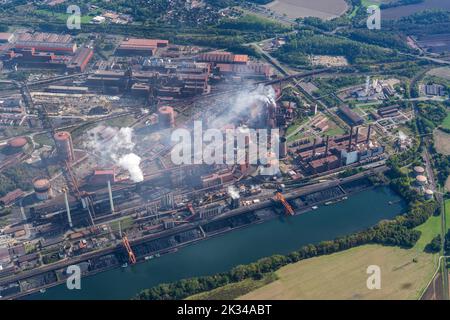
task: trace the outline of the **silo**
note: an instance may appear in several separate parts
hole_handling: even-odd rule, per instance
[[[24,137],[17,137],[8,141],[8,146],[13,153],[25,152],[27,147],[28,143],[27,139]]]
[[[37,178],[33,180],[33,185],[34,189],[37,199],[43,201],[49,199],[52,195],[51,185],[49,180],[45,178]]]
[[[415,176],[424,175],[425,171],[425,169],[423,167],[419,166],[415,166],[413,170],[414,170],[414,172]]]
[[[434,196],[434,192],[432,190],[428,189],[426,190],[425,191],[425,199],[429,200],[433,199]]]
[[[58,156],[61,160],[66,160],[70,162],[74,160],[74,155],[72,139],[70,133],[65,131],[60,131],[62,132],[58,132],[54,135],[54,139],[56,144],[56,148]]]
[[[427,180],[426,176],[422,175],[418,175],[416,178],[417,183],[422,186],[426,185],[427,184]]]
[[[175,112],[173,108],[169,106],[163,106],[158,109],[159,121],[160,124],[162,128],[171,128],[175,126]]]

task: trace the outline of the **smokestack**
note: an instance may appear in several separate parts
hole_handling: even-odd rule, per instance
[[[70,228],[73,228],[73,226],[70,210],[70,206],[68,200],[67,189],[64,190],[65,196],[65,202],[67,214],[68,221]]]
[[[372,125],[369,125],[368,130],[366,143],[368,144],[370,140],[370,137]]]
[[[327,136],[326,141],[325,158],[326,157],[328,156],[329,144],[329,136]]]
[[[316,138],[314,138],[313,145],[313,152],[312,156],[314,157],[316,153]]]
[[[111,185],[110,181],[108,179],[108,184],[109,198],[111,210],[111,213],[114,213],[115,212],[114,207],[112,192]]]
[[[359,132],[359,127],[357,127],[356,130],[355,144],[359,143],[358,142]]]
[[[281,137],[280,140],[280,158],[285,158],[287,155],[287,139],[285,137]]]
[[[351,151],[352,142],[353,130],[353,126],[351,126],[350,129],[351,129],[350,131],[349,138],[348,151]]]

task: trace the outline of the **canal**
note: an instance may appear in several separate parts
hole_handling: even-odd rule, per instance
[[[387,187],[380,187],[356,194],[341,202],[328,206],[322,206],[316,210],[292,217],[276,219],[231,232],[182,248],[178,252],[162,256],[131,267],[115,269],[83,278],[81,282],[81,290],[68,290],[64,284],[49,289],[44,293],[39,293],[26,297],[30,299],[130,299],[141,290],[158,284],[195,276],[208,275],[229,270],[236,265],[249,263],[263,257],[275,254],[286,254],[299,248],[303,245],[333,239],[337,237],[353,233],[374,225],[381,220],[390,219],[404,212],[405,204],[397,194]]]

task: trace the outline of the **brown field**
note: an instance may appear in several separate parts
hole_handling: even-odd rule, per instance
[[[450,9],[450,0],[425,0],[424,2],[417,4],[401,6],[387,9],[383,10],[382,15],[382,19],[397,19],[403,17],[408,16],[417,12],[429,9],[441,9],[446,10]]]
[[[241,297],[241,299],[266,299],[270,300],[283,299],[418,299],[434,272],[436,256],[424,253],[422,248],[417,247],[409,250],[393,247],[387,247],[375,245],[366,245],[330,255],[309,259],[282,268],[275,273],[279,279]],[[381,269],[381,290],[369,290],[366,285],[367,277],[366,270],[369,265],[378,265]]]
[[[345,0],[313,0],[315,1],[307,0],[276,0],[264,6],[280,14],[285,14],[292,19],[311,16],[326,19],[330,19],[344,14],[347,10],[348,6]]]
[[[440,130],[435,130],[434,135],[434,139],[436,150],[440,153],[444,155],[450,155],[450,134],[444,132]]]
[[[448,67],[438,67],[440,68],[435,68],[429,71],[427,74],[430,75],[442,78],[448,80],[450,80],[450,68]]]

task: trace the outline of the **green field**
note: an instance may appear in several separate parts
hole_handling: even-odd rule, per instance
[[[62,21],[67,21],[68,17],[69,19],[70,14],[57,13],[46,10],[40,9],[42,10],[35,10],[34,13],[42,16],[46,16],[50,18],[53,17],[58,19]],[[86,23],[90,23],[91,19],[92,21],[92,16],[82,15],[80,20],[82,24]]]
[[[441,125],[444,128],[450,130],[450,111],[447,115],[447,116],[443,121]]]

